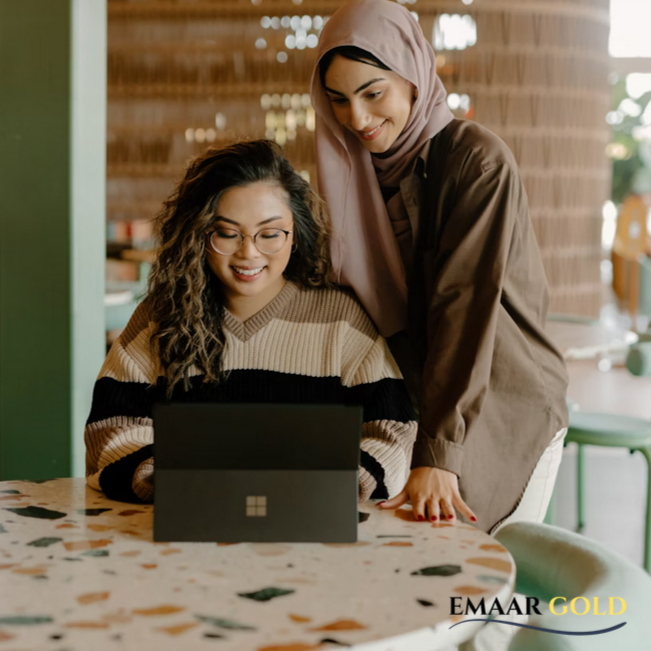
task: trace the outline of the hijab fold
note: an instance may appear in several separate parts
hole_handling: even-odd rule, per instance
[[[319,189],[327,203],[333,231],[331,253],[336,282],[352,287],[382,334],[387,337],[407,327],[407,279],[397,243],[381,193],[380,187],[397,187],[425,143],[444,128],[454,118],[446,103],[446,92],[436,72],[435,54],[414,17],[402,6],[388,0],[354,0],[336,11],[326,24],[321,33],[316,65],[311,81],[311,95],[316,114],[317,169]],[[320,79],[318,63],[329,50],[342,46],[354,46],[371,53],[393,71],[414,85],[418,93],[406,126],[385,157],[372,156],[355,135],[340,125],[335,118]]]

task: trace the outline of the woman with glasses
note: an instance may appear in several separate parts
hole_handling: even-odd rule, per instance
[[[406,8],[388,0],[360,0],[346,4],[331,16],[321,33],[312,84],[312,100],[317,116],[316,141],[319,189],[327,201],[333,232],[331,252],[335,280],[352,288],[391,347],[419,410],[420,422],[409,481],[401,494],[381,507],[394,508],[410,500],[417,520],[453,519],[458,512],[488,532],[508,518],[543,520],[561,458],[567,415],[565,396],[567,378],[562,357],[543,332],[549,292],[528,211],[526,195],[514,156],[500,139],[474,122],[454,119],[447,105],[445,88],[436,74],[436,58],[417,21]]]
[[[151,412],[155,401],[204,402],[259,402],[363,404],[364,412],[359,489],[360,500],[391,497],[403,490],[417,427],[408,394],[384,340],[351,293],[332,287],[327,280],[329,266],[327,220],[323,205],[305,180],[290,166],[277,145],[265,140],[236,144],[220,150],[211,149],[191,163],[184,177],[157,218],[158,254],[149,279],[147,295],[111,349],[95,385],[92,408],[85,430],[87,482],[113,499],[132,502],[152,501],[154,460]]]

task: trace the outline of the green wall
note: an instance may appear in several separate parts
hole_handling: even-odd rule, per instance
[[[40,479],[83,474],[83,422],[88,413],[93,382],[103,358],[103,292],[105,239],[106,0],[0,0],[0,479]]]

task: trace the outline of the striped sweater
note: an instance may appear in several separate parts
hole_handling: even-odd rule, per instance
[[[386,344],[356,299],[349,293],[338,289],[306,290],[288,282],[277,296],[259,312],[243,323],[225,310],[224,328],[226,341],[223,363],[228,378],[218,383],[206,383],[201,372],[195,368],[190,370],[190,389],[186,392],[179,382],[171,399],[176,402],[252,402],[362,404],[363,424],[359,476],[359,500],[391,497],[402,490],[407,477],[417,426],[412,406],[398,368]],[[113,499],[130,502],[147,502],[153,499],[154,437],[151,417],[153,404],[164,400],[167,383],[158,358],[150,345],[154,324],[149,320],[146,307],[142,304],[111,348],[95,384],[91,411],[85,430],[87,484]]]

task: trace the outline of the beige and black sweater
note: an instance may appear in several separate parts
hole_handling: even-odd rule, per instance
[[[198,369],[190,373],[191,388],[186,392],[177,384],[172,400],[182,402],[251,402],[362,404],[364,412],[359,474],[360,500],[391,497],[401,491],[407,478],[417,427],[413,410],[399,371],[385,343],[356,299],[349,293],[338,289],[306,290],[288,282],[277,296],[261,311],[243,323],[226,310],[224,324],[226,346],[223,366],[229,377],[220,383],[206,383]],[[154,437],[151,416],[153,403],[164,400],[166,383],[160,362],[149,345],[153,327],[142,304],[112,347],[102,368],[94,389],[92,408],[85,430],[87,483],[113,499],[132,502],[151,501],[153,497]]]

